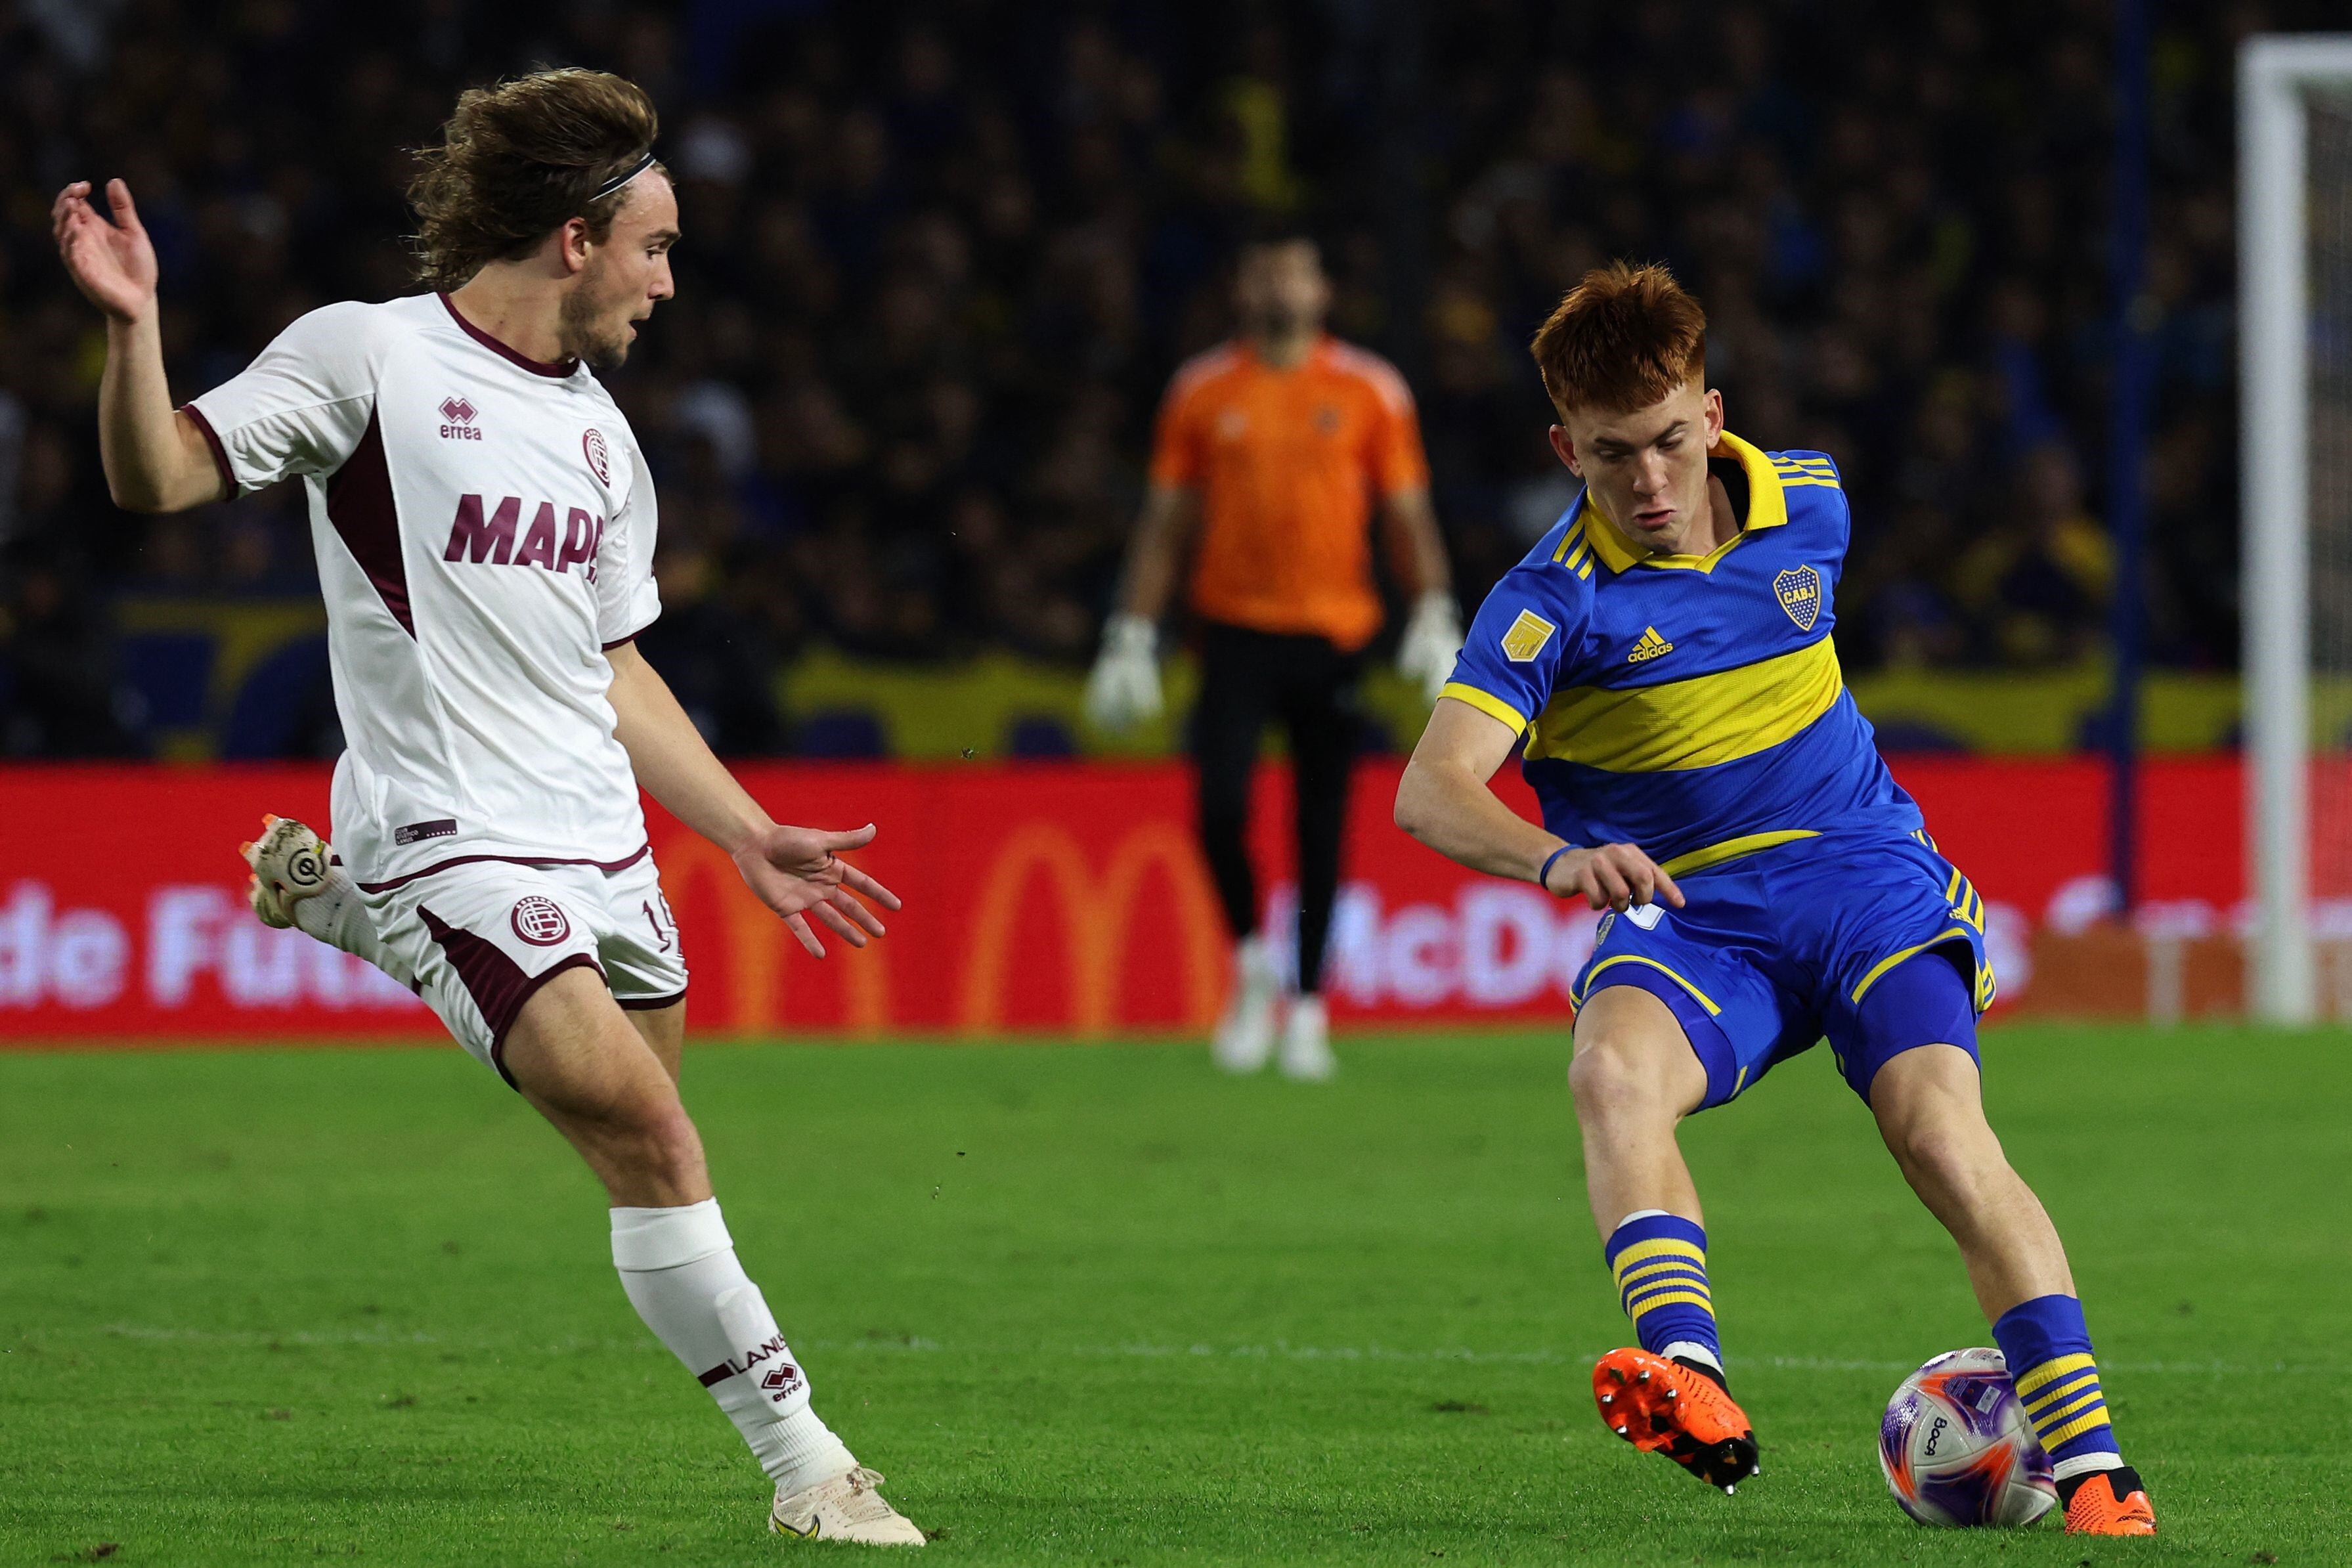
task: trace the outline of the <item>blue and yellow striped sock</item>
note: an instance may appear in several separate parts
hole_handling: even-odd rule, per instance
[[[1722,1355],[1706,1268],[1706,1235],[1698,1223],[1653,1209],[1627,1216],[1609,1237],[1603,1251],[1643,1350],[1668,1357],[1684,1356],[1722,1371]]]
[[[2073,1295],[2053,1294],[2030,1300],[2004,1313],[1992,1328],[2025,1410],[2061,1480],[2120,1465],[2121,1459],[2081,1305]]]

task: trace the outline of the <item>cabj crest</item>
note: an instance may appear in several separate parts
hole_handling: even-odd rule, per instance
[[[1818,620],[1822,601],[1822,583],[1818,572],[1810,565],[1779,573],[1774,581],[1775,593],[1782,608],[1801,630],[1810,631]]]

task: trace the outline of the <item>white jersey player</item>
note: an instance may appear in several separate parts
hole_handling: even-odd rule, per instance
[[[560,69],[467,92],[414,187],[425,294],[383,304],[335,304],[295,321],[245,373],[174,411],[164,384],[153,252],[121,181],[108,184],[112,224],[93,210],[86,183],[67,187],[53,213],[58,247],[79,287],[107,316],[110,352],[100,395],[100,442],[111,494],[132,510],[175,511],[298,476],[305,482],[329,623],[335,697],[349,747],[336,768],[332,811],[338,858],[301,824],[270,818],[253,860],[257,913],[360,953],[419,991],[462,1044],[521,1091],[579,1151],[610,1193],[614,1259],[631,1303],[731,1416],[777,1489],[772,1526],[802,1536],[916,1546],[924,1540],[810,1406],[808,1380],[738,1260],[677,1087],[688,973],[646,840],[638,788],[730,853],[753,889],[820,958],[813,920],[857,946],[884,930],[863,899],[893,910],[898,900],[839,856],[873,837],[777,826],[719,763],[632,639],[658,615],[654,486],[628,424],[593,372],[619,364],[652,306],[669,296],[678,209],[654,152],[655,111],[640,89],[604,73]]]

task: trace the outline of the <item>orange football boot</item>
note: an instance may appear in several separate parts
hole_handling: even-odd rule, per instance
[[[1643,1452],[1662,1452],[1709,1485],[1732,1495],[1738,1483],[1760,1473],[1759,1450],[1750,1422],[1723,1387],[1703,1373],[1638,1349],[1629,1348],[1612,1351],[1598,1361],[1592,1376],[1598,1411],[1610,1428]]]
[[[2127,1467],[2091,1473],[2075,1488],[2064,1511],[2066,1533],[2105,1536],[2144,1536],[2157,1533],[2152,1504],[2136,1472]]]

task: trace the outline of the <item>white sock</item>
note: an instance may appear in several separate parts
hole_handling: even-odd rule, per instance
[[[1669,1343],[1658,1352],[1662,1358],[1669,1361],[1687,1359],[1713,1368],[1720,1374],[1726,1371],[1716,1353],[1696,1342],[1681,1341]]]
[[[756,1285],[750,1281],[739,1262],[715,1197],[694,1205],[664,1208],[615,1207],[611,1210],[613,1253],[625,1290],[646,1324],[705,1385],[739,1430],[781,1495],[791,1495],[845,1473],[856,1463],[847,1448],[812,1410],[808,1380],[795,1362]]]
[[[331,862],[323,889],[293,903],[291,910],[296,926],[316,940],[363,959],[403,984],[415,989],[415,973],[378,938],[363,898],[339,861]]]

